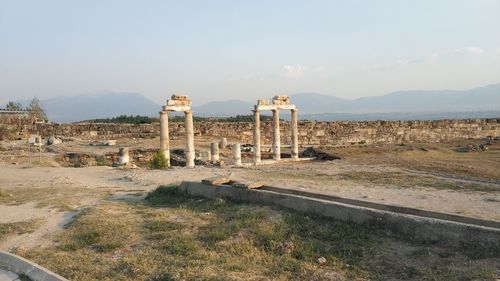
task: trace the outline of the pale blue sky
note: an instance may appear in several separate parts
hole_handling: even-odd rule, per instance
[[[213,100],[236,99],[252,101],[262,97],[303,92],[316,92],[348,98],[384,94],[398,90],[423,89],[463,89],[500,82],[500,0],[462,0],[294,1],[204,1],[46,0],[42,1],[0,0],[0,101],[30,98],[35,95],[41,98],[113,91],[138,92],[158,102],[164,101],[174,92],[187,93],[198,104]]]

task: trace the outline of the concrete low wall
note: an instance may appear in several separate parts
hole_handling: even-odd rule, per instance
[[[0,268],[9,271],[13,272],[19,275],[24,275],[28,277],[34,281],[68,281],[67,279],[58,275],[39,265],[28,260],[13,254],[4,251],[0,251]]]
[[[245,202],[276,205],[302,212],[325,216],[344,221],[348,221],[388,230],[405,239],[460,248],[480,249],[500,253],[500,229],[437,219],[417,216],[381,210],[315,198],[308,197],[291,194],[287,194],[264,190],[255,190],[239,189],[229,186],[213,186],[195,182],[182,182],[180,189],[192,195],[210,198],[228,198]]]

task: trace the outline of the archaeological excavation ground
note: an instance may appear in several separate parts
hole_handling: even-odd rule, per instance
[[[172,97],[159,114],[160,123],[139,125],[87,123],[64,124],[36,123],[19,116],[2,116],[0,150],[0,250],[18,255],[70,280],[495,280],[500,278],[500,192],[500,119],[422,121],[320,122],[300,120],[300,110],[285,96],[259,101],[247,111],[254,116],[253,122],[195,122],[188,97],[178,95]],[[169,164],[160,169],[152,167],[153,159],[163,156]],[[273,121],[260,121],[264,110],[271,110]],[[172,112],[182,112],[181,123],[172,117]],[[35,135],[40,137],[42,146],[34,139],[28,148],[28,140]],[[284,119],[280,113],[289,110],[291,119]],[[188,182],[199,189],[185,187]]]

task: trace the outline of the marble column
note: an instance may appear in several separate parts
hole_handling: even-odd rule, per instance
[[[274,109],[276,110],[272,110],[273,116],[273,145],[272,143],[273,157],[276,162],[277,161],[281,160],[281,153],[280,132],[280,124],[279,109]]]
[[[130,158],[129,155],[129,148],[127,147],[122,147],[120,148],[119,149],[119,164],[122,165],[129,163]]]
[[[211,156],[211,160],[214,161],[219,161],[219,143],[211,143],[211,150],[210,148]]]
[[[234,143],[232,147],[233,157],[233,161],[234,165],[239,166],[241,166],[242,165],[241,160],[241,147],[239,143],[235,144]]]
[[[260,111],[258,110],[254,110],[254,118],[253,139],[253,158],[254,164],[259,164],[261,161],[261,149],[260,128]]]
[[[291,112],[291,157],[294,161],[295,160],[299,158],[298,153],[298,122],[297,109],[292,109]]]
[[[194,139],[193,118],[192,111],[184,111],[185,115],[185,130],[186,146],[185,153],[186,163],[186,167],[191,168],[195,166],[194,162],[195,156]]]
[[[168,112],[166,111],[161,111],[160,114],[160,150],[162,150],[167,161],[167,167],[170,167],[170,163],[169,142],[169,135],[168,116]]]

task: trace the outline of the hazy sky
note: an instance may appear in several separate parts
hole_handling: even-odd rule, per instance
[[[253,101],[261,97],[302,92],[316,92],[348,98],[384,94],[397,90],[422,89],[463,89],[500,82],[500,0],[389,0],[301,1],[285,0],[247,1],[227,0],[174,1],[42,0],[0,0],[0,102],[37,96],[43,98],[112,91],[138,92],[160,103],[176,92],[188,93],[198,105],[211,100],[238,99]]]

